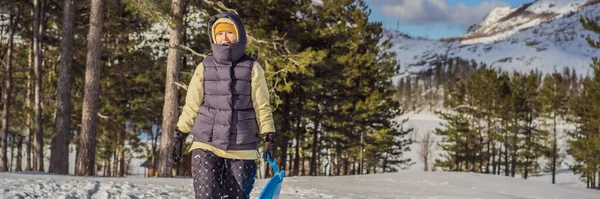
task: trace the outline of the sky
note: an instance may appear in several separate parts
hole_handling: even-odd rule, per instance
[[[424,37],[431,39],[449,38],[459,36],[465,34],[470,26],[481,22],[488,13],[493,9],[497,7],[515,7],[527,3],[533,2],[535,0],[365,0],[371,10],[371,15],[370,20],[382,22],[385,29],[398,30],[412,36]]]

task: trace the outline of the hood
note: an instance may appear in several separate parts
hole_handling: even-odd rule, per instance
[[[234,13],[230,12],[224,12],[214,16],[209,20],[208,25],[209,40],[211,44],[211,49],[214,57],[217,61],[225,64],[234,62],[240,59],[245,54],[247,41],[246,32],[243,24],[239,16]],[[215,44],[213,40],[212,26],[219,18],[228,18],[233,21],[238,33],[238,42],[231,44],[226,44],[222,45],[220,44]]]

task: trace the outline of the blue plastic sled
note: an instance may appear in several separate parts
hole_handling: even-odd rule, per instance
[[[259,196],[258,199],[278,199],[279,197],[284,176],[284,172],[283,170],[279,171],[274,157],[272,161],[268,153],[267,155],[267,160],[273,169],[274,173],[273,177],[268,181]]]

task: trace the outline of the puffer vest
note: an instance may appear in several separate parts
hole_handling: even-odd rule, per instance
[[[191,132],[194,136],[196,141],[203,142],[224,150],[252,150],[257,148],[257,135],[259,131],[251,95],[251,74],[254,60],[245,54],[238,61],[227,64],[219,61],[212,56],[207,57],[203,62],[204,68],[204,100],[199,109],[193,128]]]

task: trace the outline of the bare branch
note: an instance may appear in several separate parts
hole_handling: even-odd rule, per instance
[[[262,43],[266,43],[266,44],[270,43],[270,42],[263,40],[258,39],[248,34],[247,33],[247,37],[250,41],[251,42]]]
[[[292,61],[296,66],[300,66],[300,64],[298,63],[299,62],[291,58],[286,56],[285,58],[288,60]]]
[[[188,88],[184,83],[180,82],[174,82],[175,85],[187,91]]]
[[[229,11],[227,12],[232,12],[236,14],[238,14],[238,12],[236,10],[228,8],[220,1],[218,3],[217,1],[217,6],[218,6],[224,10]]]
[[[238,14],[238,12],[236,10],[228,8],[221,2],[220,1],[218,2],[207,0],[203,0],[203,2],[209,5],[213,5],[211,6],[216,10],[220,12],[223,12],[223,10],[230,12],[232,12],[236,14]]]
[[[180,45],[172,46],[174,45],[169,45],[169,47],[176,47],[178,48],[189,52],[196,56],[204,58],[205,58],[209,55],[199,53],[188,47],[184,45],[178,44]]]
[[[103,119],[110,119],[110,117],[108,116],[103,115],[99,112],[97,113],[98,117],[99,117]]]

